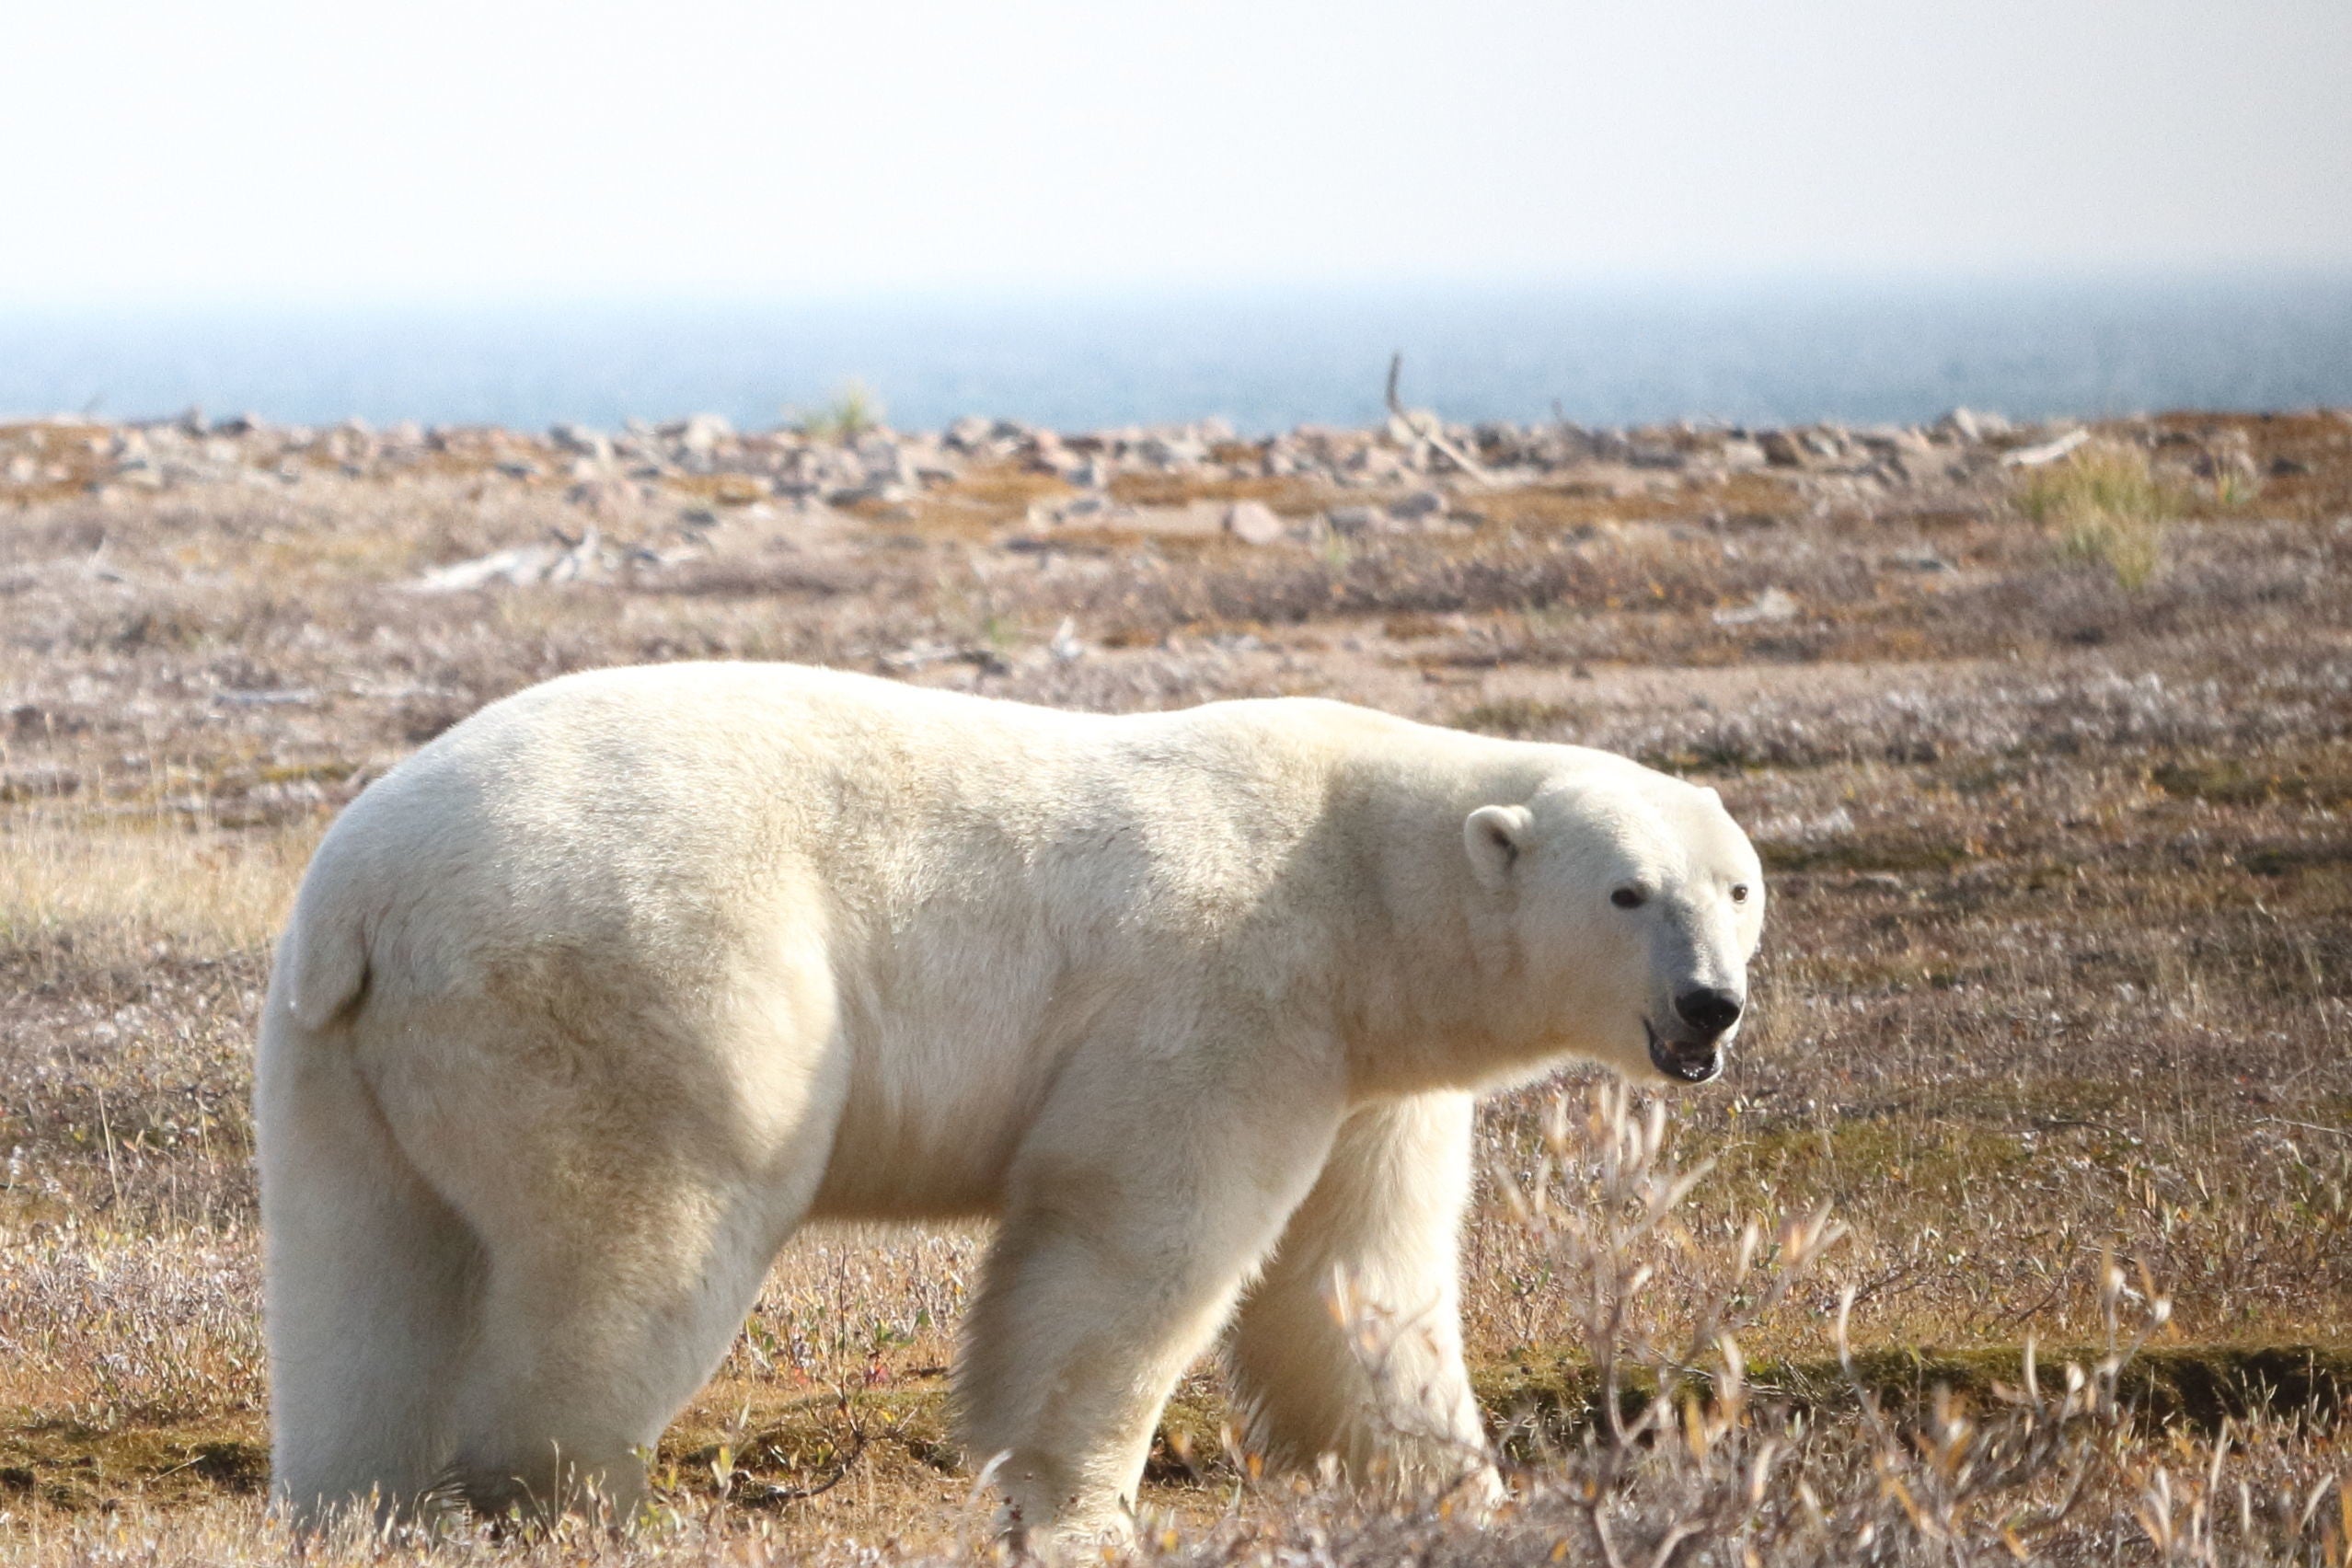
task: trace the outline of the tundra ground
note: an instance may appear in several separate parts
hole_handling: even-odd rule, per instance
[[[422,572],[583,527],[585,498],[465,458],[274,489],[27,487],[0,511],[0,1550],[35,1562],[258,1561],[284,1553],[258,1501],[266,1466],[249,1112],[249,1046],[271,938],[308,849],[336,808],[407,751],[486,701],[564,670],[692,656],[817,660],[1044,703],[1134,709],[1245,695],[1323,694],[1473,730],[1604,745],[1720,786],[1775,878],[1753,1022],[1724,1081],[1669,1102],[1671,1158],[1713,1164],[1674,1214],[1574,1244],[1558,1215],[1647,1212],[1609,1173],[1642,1110],[1585,1124],[1581,1082],[1519,1091],[1485,1112],[1486,1182],[1465,1253],[1469,1343],[1523,1494],[1500,1521],[1378,1507],[1269,1477],[1226,1446],[1213,1367],[1182,1387],[1147,1488],[1157,1556],[1225,1559],[1657,1562],[2236,1559],[2344,1564],[2352,1522],[2341,1404],[2352,1368],[2352,418],[2327,414],[2133,421],[2050,464],[1985,467],[1923,489],[1784,469],[1573,475],[1493,490],[1457,475],[1445,530],[1295,533],[1262,546],[1167,521],[1195,502],[1258,498],[1292,521],[1363,501],[1300,478],[1132,475],[1107,523],[1034,521],[1062,481],[1011,452],[902,499],[780,513],[712,479],[656,487],[601,525],[658,564],[572,581],[420,594]],[[945,1441],[940,1392],[981,1231],[813,1232],[790,1247],[726,1367],[655,1456],[666,1521],[631,1541],[458,1539],[396,1555],[766,1562],[771,1553],[870,1561],[977,1551],[987,1516]],[[1744,1222],[1761,1218],[1768,1275],[1824,1203],[1845,1233],[1776,1294],[1729,1283]],[[1737,1319],[1746,1393],[1704,1334],[1713,1302]],[[1686,1401],[1621,1438],[1612,1419],[1665,1381]],[[1593,1316],[1649,1263],[1637,1310]],[[1851,1290],[1848,1366],[1827,1328]],[[2111,1332],[2142,1354],[2103,1376]]]

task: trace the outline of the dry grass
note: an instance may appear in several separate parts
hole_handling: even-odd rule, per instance
[[[1181,1388],[1146,1499],[1178,1525],[1166,1559],[1527,1561],[1601,1561],[1595,1495],[1622,1562],[1968,1561],[2021,1551],[2046,1560],[2342,1562],[2340,1392],[2352,1311],[2352,421],[2179,416],[2104,431],[2093,457],[2019,493],[1996,476],[1922,495],[1797,475],[1454,498],[1490,519],[1473,532],[1252,548],[1123,539],[1012,548],[1004,531],[1061,481],[986,466],[919,499],[963,522],[768,518],[731,507],[707,559],[586,584],[419,598],[401,586],[420,568],[582,527],[555,487],[484,486],[467,440],[390,478],[307,478],[292,490],[193,489],[103,504],[61,482],[0,519],[0,1540],[26,1561],[246,1561],[282,1551],[257,1513],[263,1433],[247,1101],[250,1032],[273,929],[308,844],[364,780],[478,704],[568,668],[685,656],[812,658],[1057,704],[1132,709],[1281,691],[1334,695],[1466,728],[1609,745],[1718,784],[1775,867],[1757,1025],[1724,1086],[1671,1102],[1673,1146],[1715,1165],[1672,1214],[1613,1255],[1563,1249],[1560,1216],[1606,1210],[1594,1129],[1538,1088],[1491,1105],[1482,1133],[1493,1169],[1466,1247],[1468,1331],[1482,1395],[1525,1469],[1515,1509],[1490,1524],[1293,1491],[1223,1453],[1218,1387],[1204,1370]],[[972,1554],[981,1528],[940,1418],[953,1323],[983,1234],[812,1234],[789,1249],[726,1368],[664,1442],[667,1520],[641,1540],[397,1547],[389,1556],[613,1562]],[[1846,1234],[1769,1309],[1722,1289],[1743,1225],[1827,1204]],[[2162,563],[2132,588],[2111,551],[2087,572],[2051,557],[2062,515],[2156,516],[2166,506]],[[1656,1317],[1608,1347],[1595,1337],[1591,1294],[1628,1258],[1651,1264]],[[1681,1392],[1629,1447],[1593,1424],[1600,1366],[1614,1354],[1632,1394]],[[664,550],[704,499],[684,482],[605,533]],[[2172,1315],[2136,1366],[2099,1383],[2109,1319],[2138,1323],[2160,1289]],[[1726,1406],[1721,1349],[1690,1337],[1720,1298],[1749,1366],[1745,1404]],[[1850,1286],[1852,1367],[1887,1424],[1862,1415],[1827,1328]],[[2030,1336],[2047,1348],[2039,1401],[2014,1402]],[[40,432],[41,450],[78,475],[87,439]],[[1531,1225],[1508,1196],[1551,1183],[1551,1221]],[[2232,499],[2211,477],[2252,468],[2260,492]],[[1045,651],[1067,617],[1084,656]],[[2062,1361],[2087,1378],[2069,1412]],[[1793,609],[1745,617],[1772,590]]]
[[[138,824],[94,824],[62,814],[12,824],[0,840],[0,943],[14,951],[36,951],[66,936],[86,944],[95,939],[124,956],[146,956],[156,944],[218,955],[256,952],[274,939],[317,833],[310,824],[267,832],[233,832],[165,820]]]
[[[2145,451],[2118,444],[2090,443],[2051,467],[2035,470],[2021,488],[2018,503],[2029,517],[2053,531],[2060,559],[2107,568],[2127,591],[2143,588],[2161,568],[2165,528],[2181,509],[2181,499],[2173,488],[2159,479]],[[2235,496],[2223,494],[2225,505]]]

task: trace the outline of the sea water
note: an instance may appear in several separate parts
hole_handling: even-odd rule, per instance
[[[0,416],[82,412],[121,420],[202,409],[317,424],[347,419],[536,427],[715,412],[747,429],[785,422],[860,385],[901,428],[931,428],[973,412],[1077,430],[1224,418],[1244,432],[1378,419],[1390,355],[1401,352],[1405,399],[1455,419],[1623,424],[1685,418],[1755,425],[1923,421],[1958,405],[2026,417],[2103,415],[2177,408],[2255,409],[2352,404],[2352,271],[2226,277],[1975,281],[1789,279],[1728,282],[1195,291],[1162,294],[841,299],[44,310],[0,305]]]

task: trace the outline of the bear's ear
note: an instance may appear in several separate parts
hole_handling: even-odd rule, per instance
[[[1507,885],[1512,870],[1530,841],[1533,815],[1522,805],[1488,805],[1473,811],[1464,821],[1464,840],[1472,870],[1482,885],[1497,892]]]

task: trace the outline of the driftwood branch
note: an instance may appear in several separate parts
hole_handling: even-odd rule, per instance
[[[1393,352],[1386,382],[1385,403],[1393,420],[1401,424],[1406,431],[1447,458],[1458,469],[1480,484],[1492,484],[1491,478],[1478,462],[1447,436],[1441,422],[1434,411],[1407,409],[1402,404],[1399,394],[1402,352]]]

